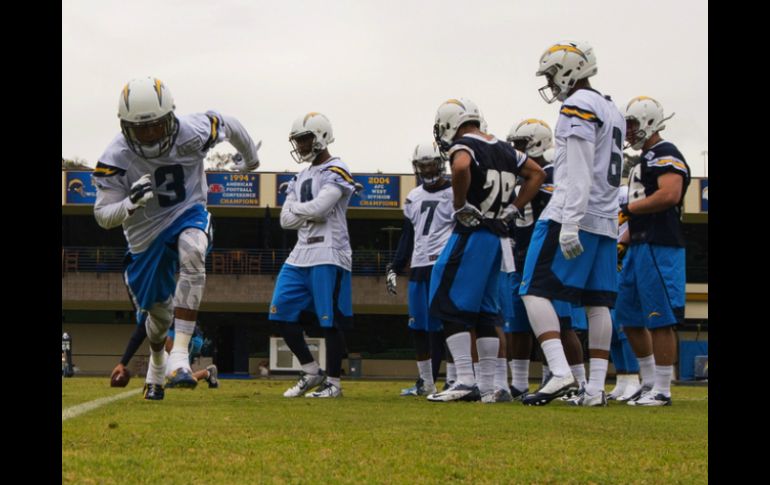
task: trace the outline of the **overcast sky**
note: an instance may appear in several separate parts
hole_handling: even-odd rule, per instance
[[[708,6],[703,0],[629,2],[584,0],[526,1],[384,0],[380,1],[142,0],[62,0],[62,157],[84,157],[92,167],[118,130],[117,107],[120,90],[130,78],[152,76],[160,78],[173,93],[178,115],[215,109],[240,119],[255,141],[264,140],[260,154],[263,171],[297,170],[287,137],[293,119],[310,111],[321,111],[331,120],[336,140],[330,147],[331,154],[340,156],[354,173],[373,172],[410,173],[409,159],[416,143],[431,142],[435,109],[447,98],[466,97],[476,102],[488,121],[489,131],[504,139],[513,123],[534,116],[554,127],[560,103],[546,104],[538,94],[544,78],[534,76],[541,53],[559,40],[586,40],[594,47],[599,71],[591,80],[593,87],[611,96],[622,111],[630,98],[643,94],[661,101],[667,114],[677,112],[662,135],[680,148],[696,176],[704,175],[704,150],[708,150]],[[234,150],[226,144],[217,150]]]

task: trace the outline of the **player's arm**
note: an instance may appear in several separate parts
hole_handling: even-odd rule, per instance
[[[540,165],[528,157],[524,164],[522,164],[518,175],[523,179],[523,182],[517,196],[513,202],[513,204],[519,212],[522,212],[527,204],[537,195],[542,185],[546,179],[546,173]]]
[[[258,151],[261,146],[261,139],[256,145],[250,136],[243,126],[236,118],[225,115],[221,115],[221,127],[227,140],[233,145],[242,157],[242,161],[236,165],[237,169],[245,172],[257,169],[260,164],[258,155]],[[210,112],[206,114],[211,118],[217,116]],[[212,124],[216,122],[212,120]]]
[[[661,212],[679,204],[681,199],[684,182],[684,178],[682,174],[675,172],[668,172],[660,175],[657,179],[658,190],[648,197],[633,202],[629,204],[624,204],[621,209],[625,215],[638,214],[647,214]]]
[[[405,217],[402,229],[401,236],[399,240],[394,259],[389,265],[396,273],[400,273],[411,258],[414,246],[414,227],[411,221]]]
[[[563,178],[566,191],[566,195],[562,215],[562,225],[578,225],[585,213],[588,203],[592,182],[593,164],[595,149],[594,143],[577,136],[567,136],[566,141],[566,159],[563,167],[558,170],[566,170],[566,177]]]
[[[295,215],[291,211],[292,206],[297,203],[296,197],[293,190],[289,190],[281,210],[280,219],[280,224],[283,229],[287,229],[294,230],[298,229],[306,222],[306,218]]]
[[[97,195],[94,210],[95,219],[101,228],[108,229],[119,226],[140,207],[144,207],[148,200],[154,196],[151,178],[147,173],[133,184],[127,192],[123,181],[126,172],[113,167],[110,167],[99,162],[93,176],[93,180],[97,190]]]
[[[461,209],[466,205],[467,199],[467,194],[471,181],[471,173],[470,169],[471,159],[470,154],[465,150],[459,150],[452,154],[451,170],[452,174],[451,180],[454,200],[453,201],[453,206],[455,210]]]
[[[317,220],[324,220],[332,211],[337,203],[344,194],[343,190],[336,184],[332,183],[328,183],[323,185],[318,194],[310,201],[292,204],[288,210],[294,215],[308,219]]]

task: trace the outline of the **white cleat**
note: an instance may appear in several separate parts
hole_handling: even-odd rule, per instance
[[[295,385],[284,392],[283,396],[289,398],[300,397],[312,389],[324,383],[326,379],[326,375],[323,371],[319,371],[319,374],[313,375],[303,373]]]
[[[342,392],[340,388],[331,383],[327,381],[316,391],[305,395],[306,398],[337,398],[342,397]]]

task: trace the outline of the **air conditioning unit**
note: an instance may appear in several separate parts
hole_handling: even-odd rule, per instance
[[[283,339],[279,337],[270,337],[270,354],[269,367],[271,371],[302,371],[301,366],[298,360],[293,354]],[[321,338],[309,338],[305,338],[309,349],[315,360],[323,369],[326,365],[326,352],[325,339]]]

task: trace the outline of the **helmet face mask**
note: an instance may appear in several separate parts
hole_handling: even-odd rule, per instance
[[[118,115],[120,119],[121,130],[131,150],[141,157],[149,159],[163,156],[171,150],[179,130],[179,125],[174,113],[175,106],[170,92],[159,79],[147,78],[130,80],[121,92]]]
[[[415,173],[422,181],[426,186],[432,186],[440,182],[443,178],[445,171],[446,160],[441,154],[436,143],[430,144],[421,144],[416,146],[412,159],[412,165]]]
[[[290,153],[295,162],[300,163],[312,163],[318,156],[322,152],[327,149],[328,144],[334,141],[331,123],[323,114],[315,112],[311,112],[294,120],[289,137],[289,141],[292,146]]]

